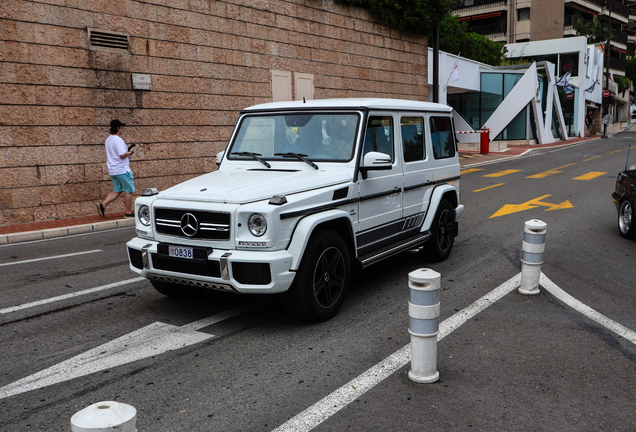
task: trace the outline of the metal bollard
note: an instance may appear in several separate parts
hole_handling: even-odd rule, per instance
[[[489,142],[490,130],[486,128],[483,128],[479,130],[480,134],[480,153],[483,154],[489,154]]]
[[[420,383],[431,383],[439,380],[439,373],[437,369],[437,336],[439,332],[440,300],[439,292],[441,284],[441,274],[429,269],[419,269],[409,273],[409,313],[410,321],[409,332],[411,336],[411,369],[408,375],[412,381]]]
[[[541,266],[543,263],[543,256],[545,248],[545,237],[547,224],[537,219],[526,221],[524,229],[524,239],[522,245],[522,262],[521,283],[518,292],[525,295],[536,295],[540,293],[539,286],[539,282],[541,271]]]
[[[108,432],[112,431],[121,432],[137,432],[136,425],[136,409],[132,406],[127,404],[110,401],[106,401],[93,404],[74,414],[71,419],[71,426],[72,432]]]

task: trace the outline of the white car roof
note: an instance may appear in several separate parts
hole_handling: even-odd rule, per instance
[[[437,103],[398,99],[378,98],[340,98],[336,99],[320,99],[304,101],[295,101],[275,102],[256,105],[246,108],[242,111],[254,111],[296,109],[337,108],[345,108],[350,109],[361,108],[383,110],[431,111],[451,113],[452,109],[450,106]]]

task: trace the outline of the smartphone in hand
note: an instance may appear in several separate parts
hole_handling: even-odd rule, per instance
[[[129,145],[128,148],[129,151],[134,147],[137,145],[134,143],[133,143]]]

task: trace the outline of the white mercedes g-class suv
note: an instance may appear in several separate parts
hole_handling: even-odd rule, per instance
[[[326,320],[336,314],[342,303],[350,281],[352,265],[365,267],[401,252],[423,246],[432,260],[444,260],[450,254],[457,231],[456,219],[465,208],[459,202],[460,168],[450,106],[405,100],[361,98],[268,103],[245,108],[241,113],[226,150],[217,156],[218,169],[165,190],[147,189],[135,204],[137,237],[127,243],[131,270],[148,279],[160,293],[175,297],[185,296],[198,287],[238,293],[281,294],[286,308],[292,315],[314,321]]]

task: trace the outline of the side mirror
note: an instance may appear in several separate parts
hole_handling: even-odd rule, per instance
[[[370,168],[377,167],[388,166],[390,170],[391,164],[391,159],[390,155],[384,153],[378,152],[369,152],[364,155],[363,166],[368,169]]]
[[[215,161],[218,167],[219,165],[220,167],[225,151],[220,151],[216,156]]]
[[[379,152],[369,152],[364,155],[362,163],[360,167],[360,172],[362,173],[363,179],[367,178],[367,171],[384,170],[391,170],[392,168],[391,156],[387,154]]]

